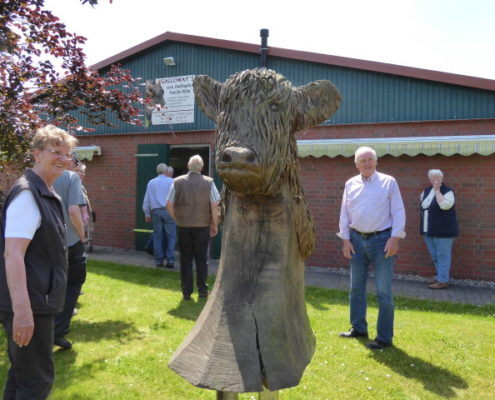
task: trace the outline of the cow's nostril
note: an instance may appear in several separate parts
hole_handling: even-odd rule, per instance
[[[232,158],[230,154],[224,153],[223,153],[222,157],[222,161],[225,162],[232,162]]]
[[[255,160],[255,155],[252,153],[251,153],[247,155],[246,160],[248,162],[253,163]]]

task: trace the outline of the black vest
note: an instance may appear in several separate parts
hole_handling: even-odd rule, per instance
[[[458,236],[458,227],[455,208],[455,205],[448,210],[442,210],[437,202],[436,197],[434,197],[428,209],[427,228],[428,228],[426,234],[424,231],[424,215],[425,211],[420,204],[421,213],[420,226],[420,234],[432,237],[449,238]],[[443,195],[448,192],[454,190],[443,184],[440,186],[440,191]],[[432,186],[425,188],[423,200],[428,196],[432,189]]]
[[[6,212],[12,200],[23,190],[31,190],[41,215],[41,225],[36,231],[27,248],[24,260],[26,271],[27,286],[33,313],[40,315],[59,314],[62,310],[64,305],[68,266],[67,262],[66,231],[60,198],[48,189],[44,182],[29,168],[22,177],[18,179],[8,194],[1,218],[0,231],[0,311],[12,312],[11,300],[6,278],[4,253],[5,247],[5,240],[4,236],[6,219]]]

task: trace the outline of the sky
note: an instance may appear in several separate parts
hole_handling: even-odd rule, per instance
[[[79,0],[45,0],[45,6],[64,22],[69,30],[88,39],[84,46],[89,66],[168,31],[178,33],[257,44],[261,44],[260,29],[269,29],[268,46],[367,60],[491,79],[495,79],[495,0],[311,0],[293,1],[271,0],[115,0],[100,0],[97,6],[82,5]]]

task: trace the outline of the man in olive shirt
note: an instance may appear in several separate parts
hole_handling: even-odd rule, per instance
[[[178,229],[178,241],[180,256],[181,286],[184,300],[189,300],[193,291],[193,280],[192,263],[194,258],[196,267],[197,285],[200,299],[209,295],[207,282],[208,270],[208,251],[209,239],[217,234],[218,226],[218,217],[220,196],[212,178],[200,174],[204,164],[199,154],[191,157],[188,163],[189,173],[175,178],[168,195],[166,208],[177,223]]]

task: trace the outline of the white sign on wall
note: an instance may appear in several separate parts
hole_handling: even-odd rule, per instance
[[[190,123],[194,122],[194,94],[192,86],[194,75],[189,75],[185,76],[179,76],[155,79],[155,92],[159,91],[158,98],[152,96],[153,105],[153,109],[151,113],[151,125],[169,124]],[[153,85],[151,82],[149,85]]]

